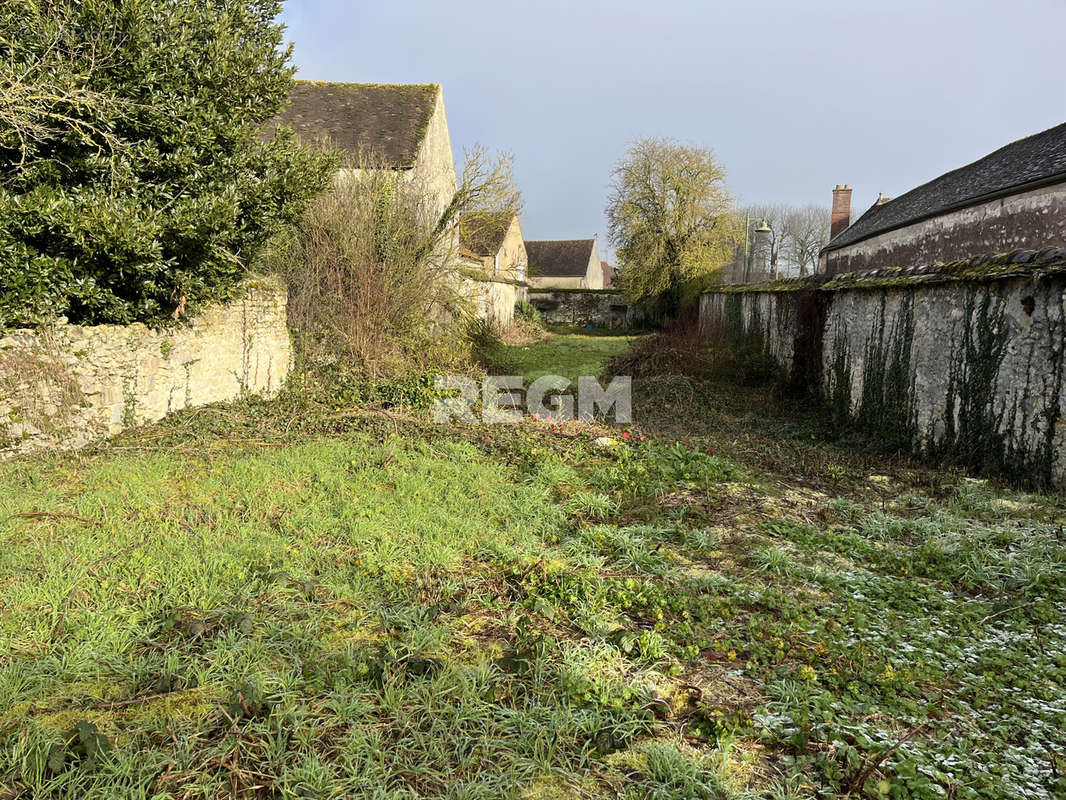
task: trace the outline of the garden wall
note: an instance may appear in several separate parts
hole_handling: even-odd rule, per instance
[[[515,304],[527,298],[527,285],[522,282],[506,279],[494,279],[486,277],[467,275],[462,278],[461,292],[463,296],[472,299],[474,303],[474,313],[477,318],[493,321],[501,328],[508,328],[514,323]]]
[[[791,372],[795,363],[798,313],[792,292],[723,291],[701,295],[700,301],[700,320],[706,336],[726,335],[734,341],[757,340],[784,372]]]
[[[207,309],[189,323],[166,330],[151,330],[142,324],[82,327],[62,323],[48,329],[7,331],[0,334],[0,456],[41,449],[77,447],[130,426],[157,420],[175,409],[234,399],[246,394],[272,395],[281,386],[289,371],[292,353],[287,324],[285,290],[272,282],[250,287],[242,299]]]
[[[605,328],[619,328],[631,326],[629,307],[620,293],[608,290],[554,288],[542,289],[530,288],[529,293],[529,301],[549,324],[584,326],[589,324]]]
[[[1042,485],[1066,486],[1066,424],[1062,419],[1066,333],[1066,248],[978,258],[929,267],[884,269],[836,276],[828,281],[785,281],[753,287],[727,287],[701,297],[701,321],[709,335],[736,336],[758,330],[781,369],[794,375],[805,360],[810,389],[820,393],[839,422],[852,424],[910,452],[962,464],[975,472],[991,472]],[[820,298],[821,312],[810,314],[811,296]]]

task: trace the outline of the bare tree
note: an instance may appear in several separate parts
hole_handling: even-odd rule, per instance
[[[749,242],[754,240],[753,230],[763,221],[770,230],[767,236],[769,273],[774,277],[785,277],[791,275],[805,276],[816,273],[819,252],[829,240],[830,214],[828,209],[813,205],[796,207],[785,204],[748,205],[744,210],[749,226]]]
[[[338,363],[355,372],[373,375],[389,375],[461,358],[460,337],[450,335],[470,317],[469,298],[464,296],[458,270],[458,218],[470,209],[516,214],[522,202],[512,180],[511,160],[506,156],[494,161],[480,146],[467,152],[465,166],[452,202],[441,216],[431,200],[433,194],[425,182],[392,170],[378,160],[360,156],[349,173],[338,177],[332,190],[317,200],[297,229],[275,239],[262,267],[282,273],[290,287],[289,314],[304,354],[314,363]]]
[[[812,275],[817,272],[819,253],[828,242],[830,237],[830,210],[816,205],[810,205],[792,209],[788,217],[788,261],[797,268],[801,276]]]

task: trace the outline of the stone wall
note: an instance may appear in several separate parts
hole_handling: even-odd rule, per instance
[[[830,275],[884,266],[922,264],[962,259],[994,250],[1032,247],[1034,242],[1044,245],[1066,246],[1066,183],[1059,183],[941,214],[825,253],[824,271]]]
[[[471,299],[474,304],[474,313],[477,318],[491,321],[504,330],[513,324],[516,303],[527,299],[527,288],[524,283],[505,279],[495,280],[479,277],[463,277],[461,291],[463,296]]]
[[[827,282],[785,281],[744,290],[722,290],[701,297],[701,321],[710,336],[760,330],[783,372],[794,374],[805,360],[812,390],[817,390],[839,422],[854,425],[903,450],[1035,484],[1066,486],[1066,423],[1062,419],[1066,351],[1066,248],[1028,252],[920,268],[885,269],[839,276]],[[812,295],[821,299],[821,311],[809,312]]]
[[[423,137],[414,166],[408,173],[410,179],[416,181],[427,198],[431,198],[434,219],[438,219],[451,202],[457,189],[457,178],[442,90],[438,89],[434,109]]]
[[[794,364],[798,314],[792,293],[772,292],[725,292],[704,294],[700,299],[700,318],[704,336],[727,336],[733,340],[758,339],[762,346],[785,372],[791,372]]]
[[[41,449],[77,447],[130,426],[153,421],[177,409],[233,399],[246,394],[271,395],[279,389],[288,374],[292,354],[286,318],[286,292],[277,284],[266,282],[250,287],[243,298],[224,305],[209,308],[189,323],[169,330],[151,330],[142,324],[82,327],[62,323],[48,329],[7,331],[0,335],[0,455]]]
[[[627,317],[629,307],[620,293],[604,290],[572,289],[540,289],[530,288],[529,293],[529,301],[541,314],[547,323],[551,324],[584,326],[589,324],[605,328],[616,328],[629,327],[630,323]]]

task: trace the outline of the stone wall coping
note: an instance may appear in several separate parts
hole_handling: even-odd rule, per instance
[[[0,342],[10,338],[21,337],[21,343],[28,343],[30,337],[36,337],[45,332],[53,332],[68,331],[75,334],[97,332],[104,335],[124,331],[134,335],[145,333],[165,335],[190,328],[200,319],[202,313],[194,316],[184,317],[173,321],[167,320],[150,326],[141,321],[126,324],[116,323],[107,323],[95,325],[72,325],[64,315],[36,327],[0,328]],[[284,288],[282,280],[274,276],[252,276],[236,287],[233,297],[223,303],[208,304],[200,310],[205,314],[238,302],[244,301],[275,302],[273,297],[253,296],[262,293],[276,293]]]
[[[486,273],[477,270],[469,269],[459,269],[458,273],[460,277],[477,282],[506,284],[521,287],[529,287],[528,282],[499,276],[491,276]]]
[[[569,287],[530,287],[530,294],[565,293],[595,294],[608,295],[622,295],[621,291],[617,289],[602,289]]]
[[[784,279],[756,284],[731,284],[708,290],[703,294],[789,292],[807,290],[816,290],[829,292],[853,289],[897,288],[925,284],[936,284],[966,282],[989,282],[1020,278],[1066,273],[1066,246],[1038,250],[1017,250],[1007,253],[982,255],[951,262],[926,265],[884,267],[872,270],[839,274],[831,277],[823,276]]]

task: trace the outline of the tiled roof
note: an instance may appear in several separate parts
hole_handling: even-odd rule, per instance
[[[595,239],[586,240],[550,240],[525,242],[530,275],[537,277],[582,277],[586,275]]]
[[[462,215],[459,223],[460,239],[462,244],[473,252],[481,256],[495,256],[502,245],[514,217],[512,213],[471,212]]]
[[[1059,177],[1066,181],[1066,123],[1009,144],[968,165],[947,173],[896,198],[873,206],[827,245],[825,250],[834,250],[870,237],[959,207],[963,207],[1036,184],[1053,181]]]
[[[264,130],[264,136],[272,136],[275,128],[280,124],[293,128],[303,141],[342,149],[352,157],[362,155],[383,162],[382,166],[399,169],[412,167],[436,104],[436,99],[440,89],[438,85],[393,85],[296,81],[290,95],[288,105]]]

